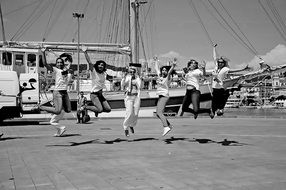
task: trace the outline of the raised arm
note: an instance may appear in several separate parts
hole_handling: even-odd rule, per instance
[[[160,71],[158,61],[158,57],[156,56],[153,57],[154,63],[154,68],[158,76],[160,76]]]
[[[213,58],[215,66],[217,66],[217,62],[216,62],[218,54],[217,55],[217,50],[216,49],[217,45],[216,43],[213,47]]]
[[[203,73],[203,76],[206,76],[206,71],[205,66],[206,68],[206,63],[203,59],[203,63],[201,65],[201,69]]]
[[[174,58],[173,63],[172,61],[172,65],[169,71],[168,70],[167,78],[168,76],[168,80],[171,75],[177,63],[177,58]]]
[[[53,67],[51,65],[47,64],[46,57],[46,53],[45,55],[46,50],[47,49],[43,48],[41,50],[43,62],[43,64],[47,69],[48,70],[52,72],[53,72]]]
[[[89,65],[89,70],[92,71],[93,69],[93,65],[89,56],[87,52],[87,47],[83,46],[81,47],[83,48],[81,48]]]

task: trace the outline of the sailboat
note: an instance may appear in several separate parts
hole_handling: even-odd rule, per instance
[[[114,7],[117,6],[116,10],[121,10],[120,14],[115,15],[113,10],[110,12],[114,18],[109,24],[116,27],[106,26],[109,30],[114,29],[123,34],[127,43],[117,43],[113,42],[105,43],[83,43],[78,41],[78,43],[72,42],[47,42],[45,40],[38,42],[8,41],[4,39],[0,44],[0,70],[16,71],[19,77],[20,86],[28,85],[31,79],[35,79],[36,82],[33,83],[34,89],[27,90],[22,93],[22,110],[29,111],[36,104],[47,100],[51,100],[51,95],[47,89],[47,83],[51,80],[46,70],[43,66],[42,61],[41,48],[46,48],[52,54],[58,54],[64,52],[72,53],[76,57],[75,53],[78,52],[80,46],[86,46],[89,53],[100,55],[100,58],[111,60],[108,56],[114,54],[111,66],[120,67],[115,63],[121,61],[127,63],[140,63],[139,57],[140,35],[141,30],[139,26],[139,8],[146,3],[145,1],[133,0],[128,1],[118,1]],[[165,111],[170,112],[177,112],[180,106],[185,93],[185,88],[170,88],[170,98]],[[112,109],[119,109],[124,107],[124,91],[106,91],[106,97],[110,104]],[[88,89],[88,80],[81,75],[80,82],[75,81],[70,90],[70,96],[74,110],[76,107],[77,94],[81,90]],[[142,107],[155,107],[157,99],[155,90],[146,89],[141,92]],[[210,83],[206,82],[199,87],[202,94],[201,99],[202,107],[206,106],[210,106],[211,90]],[[117,29],[119,24],[116,18],[122,16],[128,17],[129,23],[124,23],[125,28],[130,28],[128,39],[125,34],[125,30],[121,30]],[[239,82],[244,77],[239,77],[226,80],[226,87],[231,87]],[[118,37],[112,33],[107,35],[112,40]],[[117,74],[112,76],[113,81],[120,80]],[[4,27],[2,23],[3,38],[5,36]],[[78,63],[77,69],[84,66]],[[142,72],[146,66],[142,64]],[[125,7],[129,7],[121,9],[118,7]],[[148,76],[148,69],[145,68]],[[79,73],[75,72],[78,77]]]
[[[113,54],[130,58],[128,62],[135,63],[139,63],[139,49],[138,9],[141,2],[134,0],[129,0],[130,19],[129,27],[130,29],[130,44],[102,43],[92,43],[58,42],[48,42],[44,41],[40,42],[30,41],[25,42],[21,41],[7,41],[4,39],[0,44],[0,70],[16,72],[19,78],[19,84],[21,88],[23,88],[30,84],[29,81],[33,80],[33,89],[26,90],[21,93],[21,111],[28,114],[37,103],[51,101],[53,97],[47,84],[52,80],[43,65],[43,60],[41,50],[41,48],[45,48],[49,52],[53,54],[58,54],[63,52],[76,53],[81,45],[87,47],[87,52],[97,54]],[[72,109],[76,110],[77,95],[79,91],[87,90],[86,94],[89,90],[90,80],[83,79],[81,75],[79,80],[74,82],[69,90],[70,97],[72,104]],[[112,109],[119,109],[124,108],[124,91],[106,91],[106,97]],[[156,107],[157,97],[155,89],[151,90],[141,90],[141,107]],[[170,94],[170,100],[168,103],[171,107],[176,106],[176,109],[181,104],[185,91],[183,87],[178,89],[171,89]],[[1,91],[5,94],[5,87],[1,87]],[[5,36],[4,27],[2,24],[3,37]],[[0,95],[0,102],[6,98]],[[83,66],[78,63],[77,67]],[[113,80],[118,78],[113,76]],[[78,76],[79,76],[79,73],[74,73]]]

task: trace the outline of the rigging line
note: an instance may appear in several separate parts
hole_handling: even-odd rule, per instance
[[[118,16],[119,19],[118,20],[119,29],[118,32],[119,37],[119,41],[122,42],[124,41],[123,29],[125,29],[121,26],[124,26],[124,15],[122,10],[124,9],[124,5],[122,0],[120,3],[120,10],[121,10]]]
[[[124,20],[126,20],[122,18],[124,18],[124,11],[123,13],[124,7],[124,3],[125,2],[121,1],[120,6],[120,12],[118,16],[118,25],[119,29],[118,33],[119,37],[119,42],[121,43],[125,41],[123,30],[124,28]]]
[[[213,46],[214,44],[205,26],[204,25],[202,20],[197,10],[193,1],[194,0],[189,0],[189,3],[191,7],[193,10],[193,11],[197,17],[202,28],[207,36],[208,39],[211,45]]]
[[[258,56],[259,54],[257,50],[256,50],[250,41],[247,37],[243,32],[237,23],[233,18],[229,12],[221,2],[220,0],[218,0],[218,1],[221,6],[225,11],[230,18],[241,33],[246,40],[250,46],[254,51],[254,53],[255,51]]]
[[[105,11],[102,10],[106,10],[104,2],[105,2],[107,1],[102,1],[101,18],[100,16],[101,19],[100,20],[99,26],[100,28],[98,37],[98,41],[101,41],[99,40],[104,38],[102,36],[103,24],[103,20]]]
[[[119,4],[118,6],[119,1],[116,1],[116,4],[114,13],[113,24],[112,29],[113,33],[112,38],[113,36],[113,42],[117,43],[118,37],[118,26],[119,28],[118,23],[118,19],[115,18],[118,18],[119,14]]]
[[[57,2],[57,0],[54,0],[54,4],[52,8],[52,10],[49,17],[48,22],[46,26],[46,28],[42,38],[42,41],[45,41],[45,37],[46,37],[49,24],[51,20],[51,18],[55,9],[55,6]]]
[[[142,26],[143,28],[146,22],[147,18],[147,17],[149,14],[149,12],[151,8],[153,2],[154,2],[153,0],[150,4],[149,2],[149,6],[146,14],[145,13],[144,21]]]
[[[89,41],[95,41],[97,40],[93,39],[92,26],[97,26],[95,25],[97,24],[92,22],[94,21],[96,22],[96,18],[97,18],[96,14],[89,14],[88,10],[87,8],[86,13],[86,14],[90,16],[87,16],[87,17],[91,16],[90,17],[90,19],[87,19],[85,20],[90,22],[85,22],[86,24],[84,25],[87,25],[86,30],[87,33],[89,33],[89,35],[85,35],[85,37],[84,35],[85,39],[89,39]],[[89,5],[88,7],[93,7],[93,4],[92,3],[96,1],[92,1]],[[98,8],[97,6],[96,10],[92,10],[96,13],[98,12]]]
[[[123,13],[126,13],[122,15],[125,17],[123,17],[125,25],[124,23],[123,27],[124,25],[124,43],[128,42],[126,43],[128,43],[129,39],[129,23],[130,25],[129,20],[129,2],[127,1],[122,1],[124,2],[124,6]]]
[[[119,15],[119,1],[116,1],[115,11],[114,12],[113,25],[112,29],[113,33],[113,42],[117,43],[118,37],[118,26],[119,28],[118,23],[118,19],[117,19]]]
[[[60,6],[56,6],[59,7],[57,11],[56,10],[54,15],[53,13],[53,18],[55,18],[51,20],[51,24],[50,24],[48,29],[47,36],[49,35],[49,34],[52,30],[57,22],[58,22],[61,15],[64,11],[65,5],[67,0],[65,0],[63,4]],[[58,1],[57,2],[58,4]]]
[[[154,55],[154,38],[153,40],[154,35],[153,34],[155,30],[154,23],[155,23],[154,18],[153,20],[155,13],[155,4],[153,4],[151,9],[151,13],[149,18],[150,28],[149,26],[150,30],[150,48],[147,49],[150,50],[150,54],[153,55]],[[155,0],[153,0],[154,3]],[[154,30],[152,30],[153,28]]]
[[[147,18],[150,12],[152,4],[155,2],[153,1],[152,0],[149,4],[149,6],[143,20],[143,25],[141,25],[141,29],[139,28],[141,30],[140,32],[142,44],[143,47],[144,43],[143,45],[144,41],[143,43],[142,31],[144,27],[145,29],[145,25],[147,22]],[[144,54],[144,57],[147,62],[146,52],[147,51],[143,50]],[[146,38],[149,39],[148,37],[147,30],[143,30],[145,31]],[[146,40],[147,42],[147,47],[148,45],[148,40]]]
[[[10,40],[13,41],[13,39],[14,39],[17,34],[18,36],[18,34],[26,24],[29,20],[29,19],[33,18],[32,17],[35,13],[42,3],[42,1],[38,1],[38,4],[34,9],[26,20],[20,27],[12,37]]]
[[[250,47],[249,46],[238,34],[227,21],[213,4],[213,3],[210,2],[210,0],[208,0],[209,3],[213,8],[222,20],[230,29],[236,36],[247,48],[251,52],[256,56],[257,56],[257,53]]]
[[[276,12],[274,11],[272,6],[269,1],[266,0],[266,2],[270,11],[272,14],[274,18],[273,20],[275,20],[277,25],[281,32],[282,33],[286,34],[284,33],[286,32],[284,32],[280,22],[278,18],[277,17]]]
[[[3,16],[6,16],[13,13],[25,8],[31,6],[32,4],[33,6],[35,2],[40,1],[41,0],[37,0],[35,1],[34,1],[30,3],[19,8],[13,10],[9,12],[3,14]]]
[[[86,11],[88,7],[90,1],[88,0],[83,10],[84,11],[81,11],[85,16],[86,12]],[[78,32],[77,28],[72,36],[72,40],[74,40],[75,39]],[[80,2],[79,0],[76,6],[77,7],[81,6],[80,5],[81,0]],[[85,20],[81,18],[81,22],[83,20]]]
[[[248,50],[256,56],[258,56],[254,50],[246,43],[245,42],[235,31],[231,26],[226,20],[220,13],[217,8],[212,4],[210,0],[207,0],[209,3],[219,16],[229,28],[236,36],[245,46],[245,48],[246,46]]]
[[[268,12],[264,6],[261,2],[262,1],[258,0],[259,3],[262,8],[266,14],[267,16],[270,20],[274,26],[281,36],[285,41],[286,43],[286,39],[279,29],[279,28],[275,23]]]
[[[110,34],[110,26],[112,21],[111,18],[113,13],[112,9],[113,11],[113,5],[114,7],[113,3],[111,7],[111,12],[109,13],[110,17],[108,18],[108,22],[106,23],[108,23],[106,27],[106,31],[105,42],[109,42]]]
[[[218,21],[218,19],[207,6],[202,0],[201,2],[208,11],[215,19],[220,25],[222,27],[231,35],[234,39],[235,40],[247,49],[248,51],[256,56],[252,51],[247,45],[247,44],[244,43],[240,40],[239,40],[237,36],[236,36],[227,29],[219,19]]]
[[[27,19],[24,23],[15,34],[13,37],[13,39],[14,37],[16,41],[19,37],[27,28],[33,21],[36,17],[38,13],[38,12],[39,11],[34,11]],[[41,5],[40,3],[36,8],[38,10],[38,7],[42,6]]]
[[[111,31],[110,27],[111,28],[112,19],[113,11],[114,4],[112,2],[112,4],[109,15],[110,15],[110,16],[107,23],[108,23],[106,27],[106,32],[107,30],[106,34],[105,39],[107,43],[110,42]]]
[[[139,33],[140,34],[141,42],[142,49],[145,61],[147,61],[146,53],[144,44],[143,40],[142,33],[139,21],[138,23]]]
[[[283,21],[283,20],[280,15],[273,2],[274,1],[271,1],[267,0],[267,3],[269,7],[272,12],[272,13],[276,19],[281,29],[284,34],[285,36],[286,34],[286,27],[284,22]]]
[[[47,9],[47,8],[49,5],[47,2],[46,5],[43,6],[40,10],[40,12],[39,10],[36,16],[35,14],[35,17],[30,22],[27,26],[18,37],[17,40],[21,38],[27,31],[27,30],[31,28],[31,27],[44,13]]]

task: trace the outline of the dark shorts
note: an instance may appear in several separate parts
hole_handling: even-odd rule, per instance
[[[102,93],[102,90],[101,90],[97,92],[92,92],[90,96],[91,96],[91,100],[93,97],[97,97],[100,101],[101,102],[107,101],[106,100]]]

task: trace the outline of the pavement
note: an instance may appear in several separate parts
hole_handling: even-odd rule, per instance
[[[239,108],[241,109],[233,108],[226,108],[224,114],[221,118],[277,118],[286,119],[286,109],[247,109]],[[89,114],[91,118],[106,119],[115,119],[124,118],[126,113],[125,109],[115,109],[108,113],[100,113],[96,118],[94,112],[89,111],[88,114]],[[41,114],[25,114],[20,118],[14,118],[13,121],[47,121],[51,118],[51,114],[46,112],[41,112]],[[141,108],[139,112],[139,118],[152,118],[156,117],[155,112],[156,114],[156,108],[154,107],[151,107],[147,108]],[[65,113],[63,120],[76,120],[76,112],[74,111],[70,113]],[[192,117],[192,114],[188,113],[184,113],[183,119],[185,117]],[[201,117],[209,118],[209,114],[200,114]],[[176,115],[175,118],[176,117],[183,118],[179,116],[178,116],[174,113],[167,113],[170,115]]]
[[[140,118],[133,134],[128,138],[124,136],[122,125],[123,118],[94,118],[87,124],[75,124],[75,120],[64,120],[60,123],[66,126],[67,130],[63,137],[52,137],[56,130],[47,122],[39,122],[24,120],[20,121],[7,121],[0,128],[0,134],[5,133],[0,139],[0,190],[7,190],[155,190],[268,190],[286,190],[286,148],[285,144],[286,136],[286,120],[282,118],[239,118],[229,117],[212,119],[199,116],[196,120],[187,117],[179,118],[170,118],[170,122],[174,125],[173,130],[164,137],[161,136],[163,129],[158,118]]]

